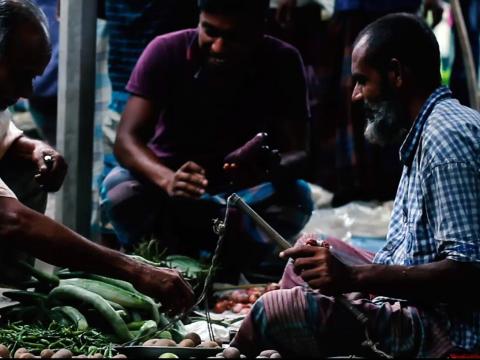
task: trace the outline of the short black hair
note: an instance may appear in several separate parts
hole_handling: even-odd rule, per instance
[[[257,22],[263,22],[268,14],[269,4],[269,0],[198,0],[198,6],[199,10],[215,14],[218,14],[234,16],[246,16]]]
[[[43,30],[45,37],[49,43],[48,22],[44,13],[35,3],[30,0],[0,0],[0,58],[5,56],[13,37],[12,36],[16,27],[21,24],[30,23],[37,25]]]
[[[441,85],[440,62],[440,53],[438,43],[433,32],[423,19],[415,15],[404,13],[397,13],[384,16],[370,24],[360,32],[355,41],[354,46],[362,39],[366,37],[367,44],[366,55],[366,60],[368,64],[383,72],[388,70],[391,58],[399,59],[400,63],[410,69],[417,82],[418,86],[426,90],[432,90]]]

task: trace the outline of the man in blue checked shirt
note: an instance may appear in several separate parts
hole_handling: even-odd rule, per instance
[[[321,246],[308,246],[309,237],[301,238],[295,247],[283,252],[281,256],[292,259],[286,269],[281,284],[283,289],[268,293],[257,302],[233,342],[243,353],[250,354],[265,348],[275,348],[285,355],[327,356],[352,354],[371,355],[372,349],[361,345],[366,338],[365,329],[338,300],[338,295],[345,294],[349,303],[366,316],[367,337],[377,344],[377,350],[394,356],[423,357],[442,357],[454,353],[473,353],[480,350],[480,304],[475,287],[480,276],[480,113],[460,104],[446,87],[441,87],[439,48],[433,33],[423,21],[413,15],[393,14],[382,18],[366,27],[355,40],[352,61],[354,85],[352,100],[365,106],[368,119],[365,135],[370,141],[381,144],[403,141],[400,151],[403,173],[396,197],[386,245],[378,254],[369,254],[337,240],[328,240]]]

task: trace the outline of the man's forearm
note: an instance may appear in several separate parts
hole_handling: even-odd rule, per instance
[[[38,140],[34,140],[22,135],[13,142],[6,154],[6,156],[10,157],[14,157],[20,159],[29,161],[33,161],[33,152],[37,144]]]
[[[376,295],[387,296],[416,301],[423,301],[432,303],[459,301],[465,302],[467,298],[478,304],[478,298],[474,296],[475,292],[471,286],[480,275],[480,271],[470,264],[447,260],[416,266],[382,265],[376,264],[352,267],[353,273],[352,280],[355,291],[367,292]]]
[[[0,219],[0,235],[2,246],[12,246],[46,262],[61,267],[69,267],[73,269],[85,271],[123,279],[134,283],[140,265],[121,253],[96,244],[86,239],[64,226],[41,214],[31,210],[22,205],[16,199],[0,198],[0,205],[2,212]]]
[[[169,179],[173,176],[173,171],[162,164],[152,150],[147,147],[143,142],[132,139],[117,139],[115,146],[115,155],[122,166],[133,172],[142,176],[166,191]]]

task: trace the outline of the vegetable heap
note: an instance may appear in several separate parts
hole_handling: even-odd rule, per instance
[[[71,326],[66,327],[53,321],[47,328],[39,325],[25,324],[18,322],[6,324],[0,328],[0,344],[7,344],[11,355],[21,349],[27,349],[30,351],[39,353],[46,348],[57,349],[63,348],[68,349],[75,354],[84,354],[88,356],[100,353],[105,357],[111,357],[114,353],[110,339],[94,329],[79,330]]]
[[[23,347],[35,353],[42,349],[57,349],[66,347],[75,354],[100,350],[107,355],[112,355],[106,351],[111,349],[111,343],[132,345],[139,344],[156,335],[159,329],[165,327],[170,321],[167,317],[159,312],[159,304],[149,297],[136,290],[129,282],[81,272],[72,272],[65,268],[52,275],[41,273],[36,269],[30,268],[31,275],[37,280],[33,283],[29,280],[29,285],[34,285],[33,289],[5,291],[3,295],[19,303],[2,314],[1,321],[3,321],[0,340],[13,353],[19,348]],[[174,338],[181,340],[186,333],[182,324],[179,320],[168,329]],[[29,265],[24,263],[23,267],[29,270]],[[96,340],[89,342],[85,339]]]

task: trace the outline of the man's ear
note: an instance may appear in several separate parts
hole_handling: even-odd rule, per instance
[[[392,58],[388,66],[388,77],[390,84],[396,88],[397,88],[401,87],[405,80],[404,76],[405,76],[404,70],[399,60],[395,58]]]

